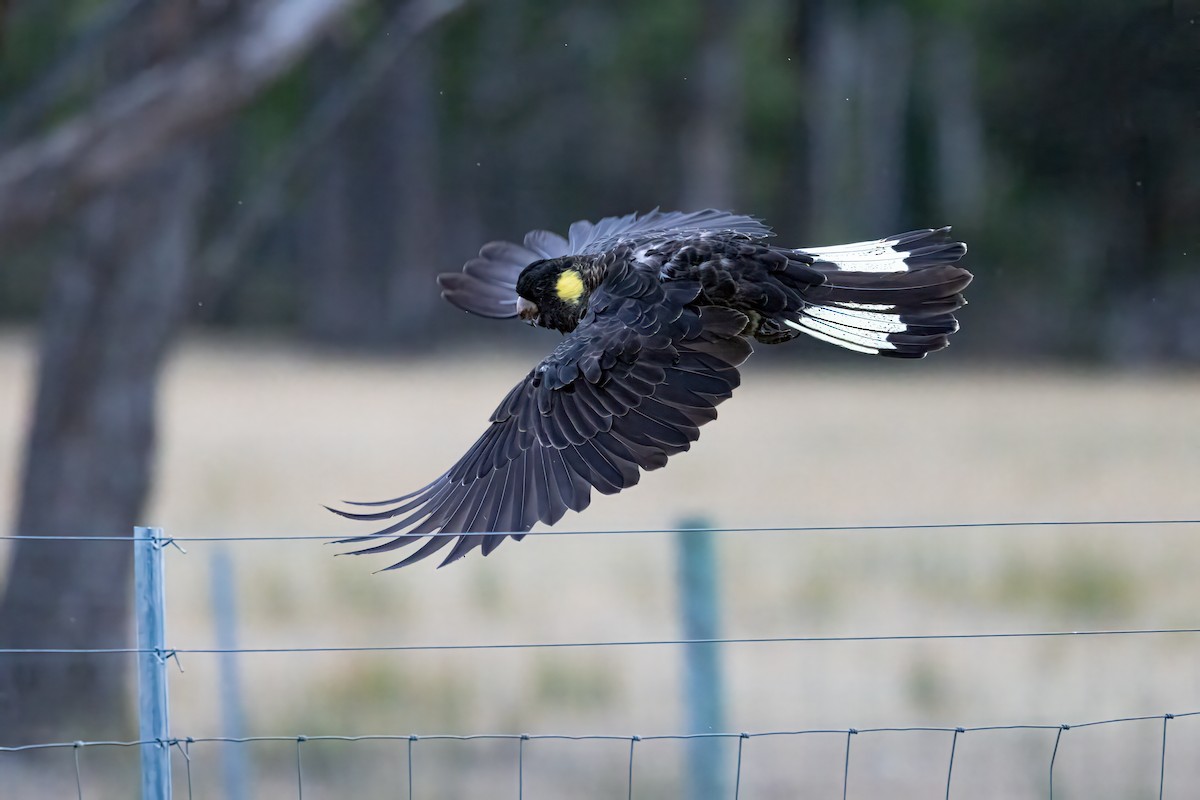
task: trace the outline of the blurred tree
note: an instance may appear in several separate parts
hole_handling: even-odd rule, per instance
[[[1182,324],[1200,315],[1200,283],[1185,279],[1195,272],[1200,196],[1200,11],[1195,4],[1096,0],[1083,15],[1073,3],[996,3],[980,22],[994,33],[986,40],[989,69],[983,77],[990,140],[1005,160],[1007,203],[995,232],[1006,231],[1008,260],[1025,264],[1024,275],[1040,288],[1013,301],[1044,322],[1030,324],[1027,348],[1044,348],[1048,331],[1060,353],[1200,358],[1200,329]]]
[[[945,21],[943,30],[934,32],[926,54],[923,85],[925,105],[931,118],[933,174],[930,178],[936,198],[936,212],[941,219],[955,220],[957,224],[974,227],[982,222],[987,200],[987,161],[982,110],[979,105],[976,38],[957,15]]]
[[[136,522],[151,484],[157,381],[164,356],[183,322],[204,182],[202,147],[196,135],[253,97],[296,61],[354,0],[314,0],[308,3],[181,0],[160,4],[110,48],[109,61],[122,81],[89,101],[87,110],[42,134],[34,134],[0,159],[0,235],[31,231],[84,204],[57,265],[45,307],[34,418],[27,445],[16,531],[31,538],[17,541],[0,601],[0,648],[112,648],[128,644],[130,592],[129,549],[117,542],[86,544],[38,538],[59,535],[126,536]],[[27,655],[0,660],[0,736],[9,744],[84,735],[125,735],[127,664],[110,656]]]
[[[428,218],[414,225],[423,238],[407,242],[406,248],[441,248],[434,235],[439,208],[433,183],[409,180],[411,175],[435,169],[439,124],[428,62],[431,48],[421,40],[429,28],[462,7],[465,0],[434,0],[394,4],[388,1],[383,8],[368,8],[361,21],[318,52],[304,71],[268,94],[224,135],[231,159],[224,195],[238,193],[239,201],[231,206],[221,198],[218,230],[200,256],[202,320],[212,322],[299,320],[309,336],[347,343],[379,343],[395,325],[424,327],[403,286],[387,290],[406,301],[389,307],[385,298],[388,272],[404,239],[404,216],[411,207]],[[336,244],[337,234],[360,224],[354,218],[340,219],[342,204],[330,184],[344,184],[343,166],[352,161],[386,192],[407,192],[415,183],[420,196],[396,206],[368,190],[365,201],[373,207],[372,218],[381,223],[361,232],[369,240],[354,246],[375,247],[385,258],[316,258],[314,249],[345,250],[350,244]],[[407,282],[418,272],[429,282],[436,271],[432,258],[425,268],[401,258]],[[397,125],[419,128],[411,144],[405,130],[391,131]],[[412,96],[392,88],[422,86]],[[262,256],[255,252],[260,240],[271,250]],[[297,265],[301,280],[287,279]],[[380,25],[377,17],[388,11],[391,17]],[[363,314],[363,308],[376,308],[381,314]],[[388,165],[403,162],[395,171]]]
[[[80,215],[73,245],[57,268],[43,323],[34,423],[27,442],[17,532],[30,537],[63,535],[124,536],[141,512],[153,469],[156,386],[162,359],[182,320],[203,181],[203,159],[195,146],[186,146],[88,203]],[[78,542],[32,539],[17,541],[0,605],[0,646],[22,648],[117,648],[129,646],[131,560],[128,545],[116,541]],[[128,734],[125,686],[130,672],[129,662],[111,655],[18,655],[0,661],[0,725],[6,745],[47,740],[56,736],[121,737]]]
[[[442,209],[437,171],[439,124],[430,43],[419,39],[402,48],[385,32],[379,39],[396,56],[355,112],[317,154],[321,167],[306,198],[301,253],[304,275],[301,321],[306,333],[313,338],[342,344],[379,345],[386,342],[421,340],[434,306],[419,299],[434,292],[433,275],[445,268],[439,232]],[[313,62],[312,79],[321,95],[341,81],[349,54],[330,45]]]
[[[732,6],[713,0],[588,0],[567,4],[495,0],[460,13],[437,37],[414,43],[380,21],[402,6],[398,0],[372,0],[342,33],[325,66],[291,85],[326,89],[308,109],[308,90],[263,95],[231,137],[240,156],[212,205],[225,220],[205,249],[219,292],[222,324],[299,322],[311,337],[416,346],[478,328],[432,325],[438,301],[431,276],[469,257],[480,242],[541,226],[561,229],[573,219],[665,205],[707,205],[719,199],[765,217],[791,242],[871,236],[892,227],[953,222],[973,245],[972,259],[990,279],[976,282],[965,344],[999,353],[1186,358],[1200,350],[1200,335],[1179,320],[1200,304],[1189,232],[1200,207],[1200,158],[1194,121],[1200,31],[1193,5],[1165,0],[1097,0],[1083,7],[1068,0],[988,0],[970,5],[949,0],[772,0]],[[45,4],[18,4],[12,15],[23,26],[0,80],[0,96],[25,133],[32,117],[72,119],[95,92],[116,100],[129,81],[104,80],[73,67],[122,25],[147,14],[146,0],[72,1],[81,30],[60,47],[44,33],[62,22]],[[15,142],[0,159],[0,229],[10,230],[50,202],[74,201],[89,172],[53,165],[49,150],[21,150]],[[144,148],[116,147],[105,115],[79,114],[74,134],[104,134],[90,153],[111,166]],[[0,311],[30,308],[38,283],[34,266],[0,274]],[[206,102],[145,105],[181,121],[203,116]],[[418,29],[455,2],[426,0],[401,28]],[[36,248],[23,246],[9,263],[38,263]],[[15,83],[22,77],[37,89],[31,104]],[[221,214],[246,195],[245,213]]]
[[[393,248],[384,263],[387,269],[384,320],[389,338],[402,342],[417,343],[425,337],[432,324],[435,307],[433,303],[414,303],[409,300],[431,290],[430,273],[454,268],[443,262],[445,229],[439,175],[441,129],[434,71],[434,55],[438,38],[428,37],[414,43],[395,64],[383,105],[388,114],[382,127],[397,156],[391,179],[397,184],[397,206],[392,238]]]
[[[856,12],[851,4],[813,0],[807,13],[801,17],[808,75],[804,106],[809,146],[807,174],[810,215],[804,233],[806,243],[853,238],[893,231],[906,222],[904,205],[912,179],[909,148],[915,37],[909,11],[900,3],[873,3]]]
[[[858,66],[853,106],[856,113],[857,191],[855,229],[883,235],[903,226],[905,190],[911,179],[907,156],[914,56],[913,28],[909,11],[901,4],[881,4],[868,7],[856,27],[855,34]]]
[[[851,103],[859,45],[856,41],[853,13],[847,4],[816,0],[810,16],[810,30],[805,51],[807,80],[803,98],[808,135],[808,184],[800,189],[807,192],[812,216],[801,224],[805,235],[815,241],[838,238],[852,228],[846,216],[854,208],[853,173],[854,164]]]
[[[398,189],[394,152],[384,137],[381,123],[384,113],[380,86],[375,86],[368,96],[375,102],[363,103],[314,156],[319,162],[303,210],[306,221],[299,233],[303,274],[301,320],[305,333],[314,338],[341,344],[379,344],[386,328],[386,268],[395,250],[394,232]],[[330,44],[320,48],[311,65],[311,76],[318,95],[328,93],[344,72],[352,54],[340,45]]]
[[[741,57],[737,48],[740,8],[736,0],[703,0],[699,10],[703,21],[694,49],[694,67],[689,85],[691,93],[688,123],[683,128],[682,152],[684,159],[683,169],[682,204],[688,208],[733,208],[741,198],[744,171],[741,167],[743,125]]]
[[[93,99],[86,110],[44,134],[13,145],[0,160],[0,235],[10,236],[37,228],[151,162],[175,142],[198,133],[251,100],[298,59],[355,0],[316,0],[304,5],[292,5],[283,0],[226,0],[209,4],[198,0],[178,0],[160,7],[149,26],[157,40],[145,53],[155,67],[137,70],[129,79]],[[207,23],[222,23],[236,8],[239,25],[217,24],[211,40],[188,39],[185,8],[203,7]],[[125,41],[120,52],[126,57],[140,51]]]

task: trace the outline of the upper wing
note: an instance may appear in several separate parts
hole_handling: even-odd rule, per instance
[[[695,212],[661,212],[656,209],[646,214],[603,218],[599,222],[577,221],[570,226],[569,240],[549,231],[535,230],[525,235],[523,245],[500,241],[490,242],[481,248],[479,256],[468,261],[460,272],[444,273],[437,278],[444,298],[464,310],[491,318],[510,318],[516,316],[516,284],[521,271],[534,261],[574,254],[596,254],[622,242],[634,247],[661,240],[678,238],[704,231],[729,231],[759,238],[771,235],[771,230],[755,218],[712,209]]]
[[[608,495],[639,482],[640,472],[664,466],[668,456],[688,449],[702,424],[716,417],[716,408],[740,382],[737,367],[752,351],[741,332],[747,319],[738,312],[719,307],[686,308],[699,292],[698,284],[682,281],[660,285],[653,274],[627,269],[595,293],[583,323],[513,389],[493,413],[489,429],[451,469],[421,490],[374,505],[389,507],[374,513],[336,512],[360,521],[403,518],[370,535],[346,540],[353,543],[394,536],[359,553],[388,551],[423,539],[422,546],[391,569],[423,559],[457,540],[442,564],[450,563],[478,546],[486,556],[508,535],[519,540],[537,521],[553,525],[568,509],[579,511],[588,506],[592,487]]]
[[[437,276],[443,297],[455,305],[469,312],[492,318],[511,318],[517,315],[517,301],[516,284],[521,271],[529,264],[544,258],[552,258],[565,254],[566,241],[555,234],[544,231],[533,231],[526,235],[524,246],[502,241],[489,242],[482,247],[477,257],[467,261],[460,272],[444,273]]]
[[[569,231],[569,252],[585,254],[602,252],[619,243],[627,244],[633,248],[660,240],[685,238],[700,232],[711,231],[740,233],[755,238],[773,236],[772,230],[755,218],[714,209],[691,212],[662,212],[656,209],[643,215],[631,214],[621,217],[607,217],[594,224],[586,221],[580,221],[572,224]]]

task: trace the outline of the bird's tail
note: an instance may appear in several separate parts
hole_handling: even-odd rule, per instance
[[[951,239],[948,227],[913,231],[878,240],[836,246],[798,249],[814,258],[811,266],[825,275],[825,282],[802,291],[804,306],[783,323],[803,333],[853,351],[901,358],[918,358],[947,346],[948,336],[959,328],[954,312],[966,304],[961,292],[973,278],[970,272],[954,264],[966,253],[966,245]]]

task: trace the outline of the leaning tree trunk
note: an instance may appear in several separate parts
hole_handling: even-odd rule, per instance
[[[164,357],[182,322],[199,203],[204,183],[200,153],[192,147],[172,151],[158,164],[90,202],[80,214],[74,240],[53,279],[43,322],[37,391],[31,431],[27,444],[16,533],[26,536],[128,536],[139,517],[150,487],[154,448],[156,391]],[[34,538],[17,541],[0,605],[0,648],[113,648],[130,646],[131,552],[129,541],[62,541]],[[124,655],[45,654],[0,657],[0,745],[92,737],[129,737],[126,691],[133,661]]]

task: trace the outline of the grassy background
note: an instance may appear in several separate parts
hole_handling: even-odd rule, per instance
[[[976,368],[954,350],[925,364],[838,360],[861,371],[768,362],[747,364],[743,387],[691,451],[619,497],[597,497],[586,514],[568,516],[561,529],[663,528],[698,513],[725,527],[1011,520],[1196,517],[1200,451],[1200,375]],[[177,536],[265,536],[362,532],[322,511],[322,502],[395,496],[433,479],[474,441],[492,408],[531,362],[508,355],[444,354],[414,361],[315,352],[282,345],[208,340],[191,342],[174,359],[165,388],[157,490],[146,520]],[[719,538],[725,636],[851,635],[1197,626],[1198,528],[1103,528],[726,534]],[[337,549],[314,542],[255,542],[227,546],[237,572],[241,646],[432,644],[671,638],[678,635],[672,536],[533,537],[439,571],[431,561],[397,573],[373,575],[386,559],[330,557]],[[728,728],[749,731],[913,725],[1050,724],[1200,709],[1200,636],[738,645],[724,648]],[[242,656],[250,734],[476,733],[655,734],[682,730],[678,648],[637,648]],[[1055,789],[1065,797],[1157,797],[1160,721],[1068,731],[1059,750]],[[852,743],[850,796],[941,796],[951,741],[946,734],[863,734]],[[957,743],[954,796],[1027,796],[1044,791],[1054,731],[966,734]],[[749,740],[743,762],[742,798],[829,796],[840,792],[844,735]],[[627,744],[534,742],[525,751],[525,797],[624,797]],[[415,783],[420,798],[516,796],[515,744],[419,742]],[[305,797],[405,796],[404,743],[305,744]],[[169,645],[212,646],[209,582],[214,543],[193,543],[167,554]],[[19,451],[32,380],[31,339],[13,332],[0,338],[0,515],[12,520]],[[171,677],[173,731],[180,736],[219,735],[216,658],[192,654]],[[1200,779],[1200,719],[1171,722],[1165,796],[1186,798]],[[636,778],[639,797],[678,796],[684,747],[676,742],[639,744]],[[257,797],[295,791],[294,743],[252,745]],[[81,756],[89,796],[124,796],[123,772],[137,754],[95,750]],[[32,797],[75,796],[72,754],[65,750],[48,766],[13,769]],[[197,797],[219,797],[219,748],[193,749],[193,787]]]

